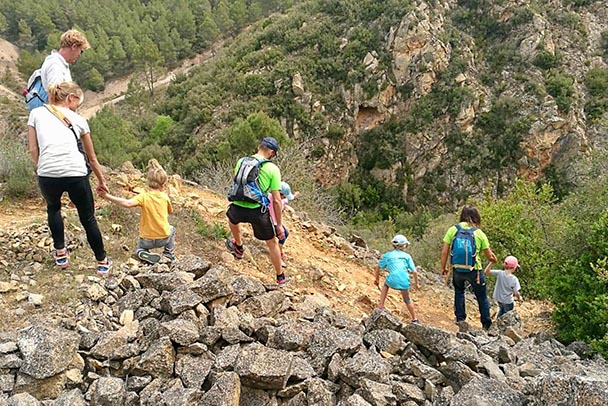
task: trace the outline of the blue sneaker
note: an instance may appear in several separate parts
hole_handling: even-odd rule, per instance
[[[56,266],[57,266],[62,269],[66,269],[69,265],[69,255],[67,249],[64,249],[64,253],[59,255],[57,250],[53,250],[53,257],[55,261]]]
[[[244,246],[241,246],[241,250],[237,247],[235,239],[226,239],[225,244],[228,249],[236,259],[242,259],[244,256]]]
[[[108,276],[112,267],[113,262],[112,262],[111,258],[107,257],[105,261],[98,261],[97,264],[97,275],[102,276]]]

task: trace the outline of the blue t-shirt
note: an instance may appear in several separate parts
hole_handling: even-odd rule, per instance
[[[408,272],[415,272],[415,266],[411,255],[400,250],[395,249],[384,254],[378,263],[379,269],[388,269],[389,275],[386,277],[385,282],[390,288],[401,290],[409,289],[410,283]]]

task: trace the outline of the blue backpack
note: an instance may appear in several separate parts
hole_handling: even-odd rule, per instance
[[[257,203],[267,207],[271,204],[266,191],[261,190],[258,180],[259,175],[259,171],[262,165],[268,161],[263,159],[259,160],[254,157],[244,157],[241,162],[240,166],[233,180],[233,183],[227,195],[229,201],[243,201]]]
[[[41,69],[37,69],[37,70],[33,72],[28,81],[27,86],[23,91],[24,98],[27,106],[30,111],[47,103],[48,103],[48,95],[42,84],[41,73]]]
[[[476,244],[474,234],[476,227],[465,229],[459,224],[456,224],[457,232],[452,242],[451,249],[451,262],[453,270],[460,272],[469,272],[474,269],[476,262]]]

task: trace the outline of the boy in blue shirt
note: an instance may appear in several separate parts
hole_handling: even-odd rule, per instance
[[[411,255],[404,251],[408,247],[409,242],[405,236],[398,234],[392,239],[393,249],[383,255],[375,269],[375,285],[379,287],[379,273],[380,269],[387,269],[389,273],[381,290],[380,302],[378,308],[383,309],[389,287],[400,291],[404,301],[412,319],[412,323],[419,323],[417,318],[414,306],[409,296],[410,280],[408,273],[412,273],[414,277],[414,286],[419,290],[418,275]]]

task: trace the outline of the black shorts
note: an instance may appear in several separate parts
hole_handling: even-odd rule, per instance
[[[234,204],[230,204],[226,213],[228,218],[232,224],[247,223],[251,224],[253,229],[255,238],[265,241],[275,238],[275,230],[269,212],[267,208],[262,211],[262,206],[253,209],[241,207]]]

